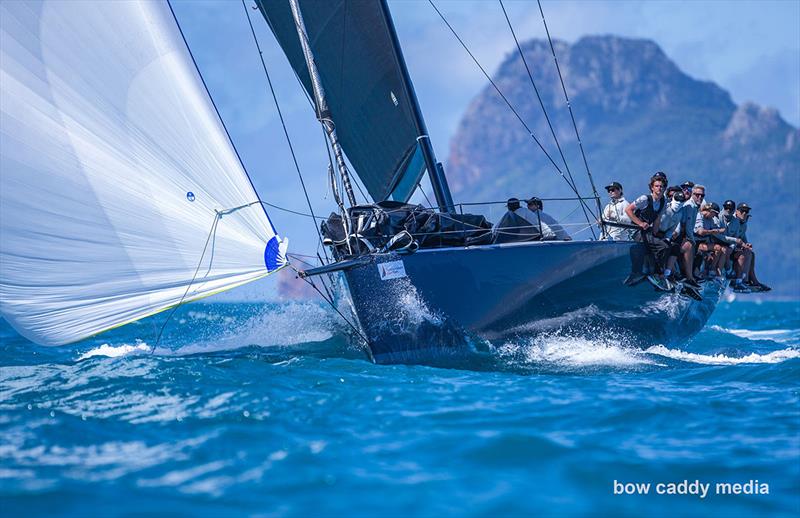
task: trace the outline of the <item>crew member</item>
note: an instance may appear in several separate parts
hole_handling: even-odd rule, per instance
[[[681,254],[684,277],[684,283],[696,288],[700,287],[695,277],[694,270],[694,263],[697,245],[694,233],[697,218],[701,203],[705,195],[705,187],[702,185],[695,185],[692,181],[688,181],[681,184],[685,197],[688,193],[688,197],[682,208],[681,227],[682,231]]]
[[[722,271],[730,253],[729,247],[723,244],[718,240],[713,238],[717,236],[724,236],[726,229],[720,222],[718,216],[720,211],[719,206],[712,202],[703,204],[695,224],[694,230],[695,234],[699,237],[698,250],[707,255],[706,270],[709,278],[723,275]]]
[[[554,240],[558,238],[554,231],[544,220],[540,213],[531,210],[527,207],[519,207],[513,211],[514,213],[522,218],[533,226],[541,236],[541,240]]]
[[[746,252],[749,257],[746,261],[741,270],[744,274],[745,284],[750,291],[770,291],[772,288],[764,284],[759,281],[755,273],[755,252],[746,235],[747,227],[747,222],[750,216],[751,209],[748,204],[743,202],[738,205],[734,214],[734,218],[729,226],[728,234],[741,240],[743,252]]]
[[[675,267],[677,257],[681,255],[682,235],[683,231],[681,224],[683,213],[684,196],[680,187],[670,187],[667,191],[672,193],[672,197],[667,197],[667,203],[661,218],[659,230],[656,235],[667,242],[668,247],[666,266],[664,272],[664,276],[668,281]]]
[[[625,212],[628,203],[623,194],[623,190],[622,185],[615,181],[605,187],[610,197],[610,201],[605,207],[602,214],[603,220],[607,222],[631,225],[633,224]],[[633,236],[633,230],[609,225],[604,227],[609,238],[613,240],[632,240]]]
[[[554,233],[557,240],[570,240],[572,239],[560,223],[554,218],[543,211],[543,201],[537,197],[531,197],[527,202],[527,208],[534,213],[536,220],[548,226],[552,231]]]
[[[724,202],[722,208],[723,209],[720,215],[721,222],[725,225],[726,229],[734,217],[734,214],[736,206],[735,201],[729,199]]]
[[[684,182],[680,185],[680,186],[683,191],[684,195],[688,201],[691,197],[691,193],[693,188],[694,188],[695,184],[694,182],[688,180]]]
[[[655,276],[648,276],[649,280],[658,288],[664,290],[669,290],[669,286],[663,275],[669,246],[664,239],[657,237],[655,233],[660,229],[661,215],[666,205],[666,201],[663,195],[666,185],[662,177],[657,174],[651,177],[649,184],[650,194],[640,196],[632,203],[626,207],[625,212],[634,224],[640,227],[639,238],[646,246],[654,258]]]

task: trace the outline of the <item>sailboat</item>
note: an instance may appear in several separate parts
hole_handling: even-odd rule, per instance
[[[260,278],[288,265],[287,241],[277,235],[202,80],[168,2],[54,2],[2,3],[2,220],[0,224],[0,311],[16,330],[35,342],[50,345],[69,343],[143,317]],[[326,134],[332,152],[328,175],[338,209],[320,225],[319,239],[326,252],[317,265],[297,267],[299,275],[317,289],[350,324],[372,360],[379,363],[416,363],[472,353],[478,345],[576,323],[619,330],[644,343],[685,339],[702,329],[727,285],[721,281],[705,282],[701,300],[656,290],[647,282],[625,287],[634,266],[648,261],[646,249],[636,241],[511,239],[496,240],[486,219],[453,202],[443,166],[437,161],[386,1],[257,0],[256,4],[297,75]],[[436,202],[433,208],[408,203],[424,177],[430,182]],[[360,180],[371,201],[358,204],[352,186]]]

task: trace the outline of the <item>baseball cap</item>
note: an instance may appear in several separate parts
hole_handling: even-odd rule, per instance
[[[751,207],[747,204],[743,202],[737,206],[737,210],[739,210],[745,212],[749,212],[751,209]]]
[[[621,190],[622,190],[622,186],[619,182],[615,181],[604,187],[608,191],[614,188]]]
[[[686,189],[686,188],[690,189],[694,187],[695,185],[695,183],[687,180],[681,184],[680,183],[680,187]]]
[[[734,209],[736,205],[734,201],[729,199],[730,200],[726,200],[723,204],[723,208],[726,210],[732,210]]]
[[[714,202],[710,202],[712,203],[707,204],[708,210],[718,213],[720,212],[720,208],[718,204]]]

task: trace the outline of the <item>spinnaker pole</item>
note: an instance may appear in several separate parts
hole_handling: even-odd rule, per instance
[[[440,211],[445,212],[454,212],[455,208],[447,180],[441,168],[437,166],[437,162],[428,132],[410,76],[401,50],[396,32],[386,0],[380,0],[381,7],[389,34],[391,38],[394,55],[413,108],[413,116],[417,134],[417,138]]]

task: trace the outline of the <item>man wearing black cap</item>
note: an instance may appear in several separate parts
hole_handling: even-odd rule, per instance
[[[725,225],[726,229],[728,227],[733,219],[736,206],[735,202],[729,199],[724,202],[722,208],[723,209],[720,215],[721,222]]]
[[[631,225],[633,224],[625,212],[628,203],[623,194],[623,190],[622,185],[615,181],[605,187],[610,197],[610,201],[605,207],[602,214],[603,220],[607,222]],[[611,225],[605,226],[608,236],[613,240],[633,240],[632,230]]]
[[[683,182],[680,186],[683,191],[685,197],[688,201],[691,197],[691,193],[692,189],[695,185],[695,183],[687,180],[687,181]]]
[[[535,219],[531,222],[539,222],[542,226],[543,229],[546,225],[555,235],[555,239],[560,240],[570,240],[572,239],[562,225],[554,218],[543,211],[543,201],[537,197],[533,197],[527,200],[527,209],[532,212]],[[525,218],[530,220],[528,217]]]
[[[738,205],[730,224],[727,229],[727,235],[737,240],[737,245],[733,257],[736,269],[737,278],[734,286],[734,290],[739,292],[754,291],[771,291],[770,287],[758,281],[755,272],[755,254],[747,238],[747,220],[749,219],[751,209],[748,204],[743,202]]]

